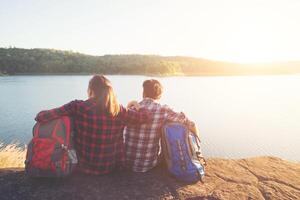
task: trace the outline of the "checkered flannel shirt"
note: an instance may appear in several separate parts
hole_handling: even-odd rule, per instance
[[[183,113],[179,113],[175,112],[166,105],[162,105],[158,103],[154,100],[150,98],[145,98],[139,103],[141,108],[147,110],[151,115],[151,120],[145,124],[135,125],[129,125],[124,129],[125,140],[126,162],[127,167],[133,171],[138,172],[145,172],[151,169],[157,165],[160,149],[160,145],[161,133],[162,127],[166,121],[180,122],[184,124],[189,127],[193,126],[195,124],[187,118]]]
[[[76,100],[64,105],[61,107],[50,110],[40,112],[36,117],[36,121],[41,122],[46,122],[64,115],[67,115],[72,117],[74,121],[75,134],[75,146],[79,162],[78,169],[79,171],[90,174],[105,174],[110,172],[117,168],[121,168],[124,166],[125,156],[124,149],[123,132],[125,125],[130,124],[142,123],[148,120],[149,118],[148,112],[142,109],[138,112],[130,109],[127,109],[122,106],[119,114],[115,117],[112,116],[106,113],[101,112],[97,106],[95,101],[91,99],[84,101]]]

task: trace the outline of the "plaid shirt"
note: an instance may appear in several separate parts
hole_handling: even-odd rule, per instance
[[[124,133],[125,137],[126,159],[127,166],[132,170],[136,172],[145,172],[151,169],[157,165],[159,155],[161,134],[162,127],[166,121],[181,122],[189,127],[193,125],[194,123],[188,120],[186,116],[182,113],[177,113],[165,105],[161,105],[154,100],[149,98],[145,98],[139,103],[142,109],[148,110],[152,115],[150,122],[140,125],[129,125],[125,128]]]
[[[46,111],[42,111],[36,116],[36,121],[41,122],[46,122],[64,115],[68,115],[72,117],[74,121],[74,127],[76,132],[75,139],[75,146],[79,162],[78,169],[79,171],[90,174],[103,174],[108,173],[117,168],[123,167],[125,159],[124,151],[123,132],[125,125],[130,124],[142,123],[149,120],[149,114],[142,109],[138,112],[130,109],[127,109],[122,106],[119,114],[115,117],[112,116],[106,113],[101,112],[97,106],[95,101],[91,99],[84,101],[76,100],[64,105],[61,107]]]

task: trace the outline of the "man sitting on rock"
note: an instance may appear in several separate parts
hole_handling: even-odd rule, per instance
[[[161,97],[163,88],[159,81],[153,79],[144,81],[143,86],[143,100],[136,105],[132,106],[142,108],[150,112],[153,119],[148,123],[141,125],[129,125],[125,128],[124,133],[125,138],[126,158],[126,163],[129,169],[135,172],[146,172],[155,167],[158,163],[159,158],[160,146],[161,133],[162,127],[166,121],[179,122],[187,126],[193,133],[198,133],[198,130],[194,123],[187,118],[182,112],[180,113],[175,112],[170,108],[166,105],[161,105],[158,101]]]

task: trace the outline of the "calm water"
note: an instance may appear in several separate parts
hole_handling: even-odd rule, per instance
[[[200,129],[203,143],[202,147],[205,155],[210,156],[236,158],[263,155],[269,155],[278,156],[286,159],[300,161],[300,75],[289,76],[215,77],[183,77],[157,78],[164,84],[165,92],[160,102],[168,104],[176,110],[185,112],[189,118],[195,121]],[[87,82],[91,76],[11,76],[9,77],[0,77],[0,141],[7,143],[14,141],[18,141],[26,144],[31,138],[31,131],[36,113],[41,110],[56,107],[75,99],[86,99]],[[140,100],[142,91],[142,82],[149,77],[139,76],[109,76],[117,93],[120,102],[126,105],[129,100],[135,99]]]

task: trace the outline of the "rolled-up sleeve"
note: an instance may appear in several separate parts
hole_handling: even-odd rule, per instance
[[[182,112],[177,112],[173,111],[170,107],[166,106],[164,106],[165,112],[165,120],[167,121],[174,122],[178,122],[183,124],[187,126],[188,127],[192,127],[194,126],[194,122],[188,119],[184,113]]]
[[[77,108],[78,100],[74,100],[60,107],[49,110],[46,110],[39,112],[35,118],[36,121],[41,122],[45,122],[50,121],[54,119],[58,118],[61,116],[66,116],[66,115],[70,116],[75,115]]]

